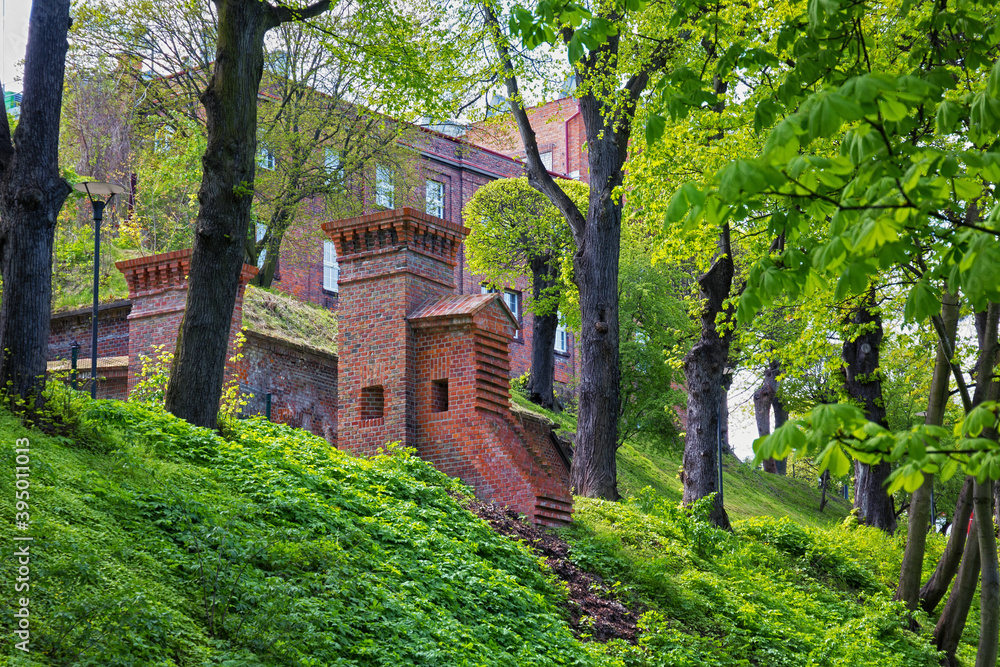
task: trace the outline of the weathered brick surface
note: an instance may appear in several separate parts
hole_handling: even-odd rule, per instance
[[[153,357],[155,346],[162,346],[164,351],[170,352],[174,350],[185,306],[191,248],[116,263],[116,267],[125,275],[132,307],[129,317],[129,351],[128,390],[132,389],[145,357]],[[240,285],[231,323],[226,368],[227,379],[236,370],[230,359],[235,356],[235,341],[242,322],[242,303],[245,286],[257,271],[256,267],[244,265],[240,278]]]
[[[460,477],[481,497],[507,504],[537,521],[562,522],[570,520],[571,500],[568,491],[568,467],[558,457],[550,440],[518,425],[511,414],[509,404],[509,342],[517,324],[499,295],[455,295],[454,267],[466,229],[406,208],[323,224],[323,229],[336,244],[342,262],[338,338],[340,376],[338,382],[339,445],[356,453],[369,455],[389,442],[402,442],[447,474]]]
[[[51,318],[47,360],[71,359],[71,346],[74,342],[80,345],[79,354],[80,358],[91,356],[92,332],[92,308],[82,308],[69,311],[54,313]],[[131,309],[131,302],[126,300],[99,305],[98,316],[98,357],[124,356],[128,355],[129,335],[128,315]]]
[[[251,331],[245,331],[246,338],[237,370],[241,390],[251,396],[244,410],[245,414],[265,414],[267,393],[271,394],[271,421],[302,428],[322,437],[335,446],[337,445],[337,389],[338,361],[336,356]]]
[[[336,244],[341,263],[338,332],[339,375],[338,384],[339,446],[361,454],[370,454],[388,442],[399,442],[414,447],[415,429],[413,407],[414,351],[405,316],[429,299],[449,293],[452,289],[455,258],[465,232],[464,228],[407,208],[323,224],[323,229]],[[384,399],[383,418],[372,418],[361,411],[361,389],[382,386]]]

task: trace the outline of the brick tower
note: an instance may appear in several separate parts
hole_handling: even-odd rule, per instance
[[[187,281],[192,249],[176,251],[117,262],[115,267],[125,275],[132,307],[129,317],[129,348],[128,391],[132,390],[143,361],[142,356],[151,357],[154,353],[153,346],[163,346],[163,351],[173,353],[186,303]],[[226,369],[227,376],[234,371],[233,364],[228,361],[235,353],[235,338],[241,327],[243,297],[246,285],[257,272],[257,268],[244,264],[240,276],[240,284],[230,329]]]
[[[467,228],[406,208],[322,224],[323,229],[336,245],[340,274],[338,333],[338,445],[360,455],[369,455],[390,442],[402,442],[444,472],[471,484],[479,497],[504,503],[542,523],[564,523],[570,521],[572,499],[568,492],[568,459],[551,433],[551,425],[528,413],[512,414],[509,402],[509,341],[519,325],[499,295],[455,295],[454,270]]]

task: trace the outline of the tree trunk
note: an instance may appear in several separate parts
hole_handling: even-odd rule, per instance
[[[283,204],[277,204],[273,212],[264,237],[260,242],[256,242],[256,234],[250,235],[248,230],[246,255],[244,261],[258,265],[259,270],[250,282],[256,286],[264,288],[270,288],[277,270],[283,238],[293,219],[292,208]],[[258,261],[261,252],[266,253],[263,264]]]
[[[920,597],[920,586],[934,480],[934,474],[926,474],[924,483],[913,493],[909,511],[907,538],[896,595],[896,599],[903,601],[910,610],[916,610]],[[950,360],[944,346],[939,343],[929,394],[925,424],[942,426],[947,403],[951,372]],[[956,335],[959,307],[957,295],[948,293],[943,296],[941,314],[948,340],[946,349],[953,349]]]
[[[206,110],[207,148],[202,160],[203,173],[184,315],[177,340],[174,361],[165,398],[166,410],[194,424],[215,428],[221,395],[231,320],[237,294],[249,224],[256,164],[257,96],[263,69],[263,40],[267,31],[283,22],[317,15],[330,6],[327,0],[300,11],[272,6],[259,0],[215,0],[219,16],[216,59],[211,80],[200,98]]]
[[[921,608],[928,613],[932,613],[946,593],[959,566],[965,546],[968,527],[973,505],[973,477],[967,477],[958,497],[955,511],[951,522],[952,530],[945,549],[932,576],[920,590]]]
[[[531,358],[531,373],[527,388],[529,400],[549,410],[555,410],[554,389],[554,378],[555,360],[554,351],[556,332],[558,325],[558,312],[552,312],[544,315],[535,314],[533,320],[533,332]],[[531,262],[533,299],[536,304],[552,294],[552,289],[556,284],[554,267],[550,266],[549,257],[534,257]]]
[[[581,313],[580,349],[581,363],[577,440],[570,475],[571,488],[581,495],[612,500],[618,500],[616,461],[620,380],[619,357],[619,301],[618,284],[622,198],[613,191],[621,182],[630,126],[615,128],[613,116],[606,118],[602,103],[591,93],[580,98],[579,107],[586,126],[591,187],[586,223],[574,257],[574,281],[578,288]]]
[[[31,6],[25,62],[20,120],[12,138],[6,112],[0,119],[0,273],[2,277],[2,300],[0,304],[0,387],[6,395],[26,398],[32,407],[37,406],[44,385],[51,311],[52,254],[57,216],[71,189],[59,173],[58,148],[70,4],[68,0],[36,1]]]
[[[734,271],[728,223],[720,236],[719,248],[720,253],[708,271],[697,279],[704,304],[701,316],[701,335],[684,360],[685,381],[688,391],[686,440],[683,460],[684,478],[683,503],[689,504],[718,490],[719,465],[718,454],[722,390],[730,346],[729,332],[720,335],[716,325],[717,317],[726,307],[725,302],[730,293]],[[729,530],[730,523],[720,495],[716,493],[714,506],[710,518],[715,525]]]
[[[830,472],[827,468],[821,476],[821,499],[818,511],[823,512],[827,503],[828,503],[827,494],[829,486],[830,476]]]
[[[880,313],[874,305],[874,292],[870,292],[852,312],[846,323],[860,327],[860,333],[852,340],[845,340],[842,353],[846,369],[845,388],[849,397],[862,408],[870,421],[887,426],[879,365],[879,354],[883,333]],[[886,493],[885,484],[891,471],[889,463],[885,462],[874,465],[856,462],[855,467],[856,482],[854,507],[859,510],[859,517],[863,522],[892,534],[897,526],[892,498]]]
[[[616,460],[619,401],[619,314],[618,281],[622,198],[620,191],[636,105],[649,84],[651,74],[663,67],[673,46],[655,47],[644,66],[626,78],[621,90],[611,91],[623,77],[617,69],[620,37],[613,34],[574,66],[581,87],[578,106],[587,137],[590,191],[586,216],[556,183],[542,163],[535,133],[522,103],[509,45],[494,10],[489,3],[479,4],[503,69],[511,113],[515,119],[525,152],[529,184],[547,196],[566,219],[575,240],[574,281],[578,288],[581,313],[580,350],[581,374],[580,378],[577,441],[570,473],[570,486],[578,495],[618,500]],[[611,21],[618,19],[612,11]]]
[[[980,604],[980,632],[975,667],[995,667],[1000,646],[1000,563],[998,559],[996,535],[993,522],[992,483],[988,481],[981,483],[976,480],[974,494],[974,516],[979,535],[979,551],[981,571]],[[973,404],[997,400],[1000,387],[994,378],[1000,350],[998,343],[998,327],[1000,323],[1000,303],[990,302],[983,328],[983,343],[980,348],[978,377]],[[995,429],[984,430],[982,437],[997,441],[997,433]]]
[[[753,397],[755,415],[759,437],[763,437],[771,433],[770,421],[772,404],[776,398],[777,388],[776,376],[778,368],[777,362],[772,362],[765,371],[761,386],[754,392]],[[777,461],[773,459],[768,459],[763,462],[763,468],[765,472],[777,474]]]
[[[780,399],[776,395],[772,402],[772,408],[774,416],[774,428],[776,429],[783,425],[788,419],[788,413]],[[777,461],[777,470],[778,474],[783,476],[787,474],[787,458]]]
[[[975,667],[996,667],[1000,637],[1000,570],[998,564],[997,543],[993,522],[991,482],[980,483],[976,481],[974,493],[974,515],[979,537],[978,542],[981,577],[980,598],[980,632]]]
[[[933,636],[937,649],[946,653],[942,663],[945,667],[959,667],[955,653],[965,627],[968,614],[976,589],[980,572],[980,554],[978,542],[978,523],[974,521],[969,532],[958,573],[947,602],[936,625]],[[952,529],[966,531],[966,527],[957,525]]]
[[[721,389],[721,410],[720,417],[721,421],[720,428],[720,435],[723,447],[723,452],[731,455],[735,457],[735,453],[732,448],[729,438],[729,423],[728,392],[732,383],[731,381],[732,373],[726,375],[727,379]]]

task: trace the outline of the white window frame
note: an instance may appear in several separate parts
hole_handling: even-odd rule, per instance
[[[558,353],[564,354],[568,354],[569,348],[569,331],[564,325],[561,315],[556,330],[554,350]]]
[[[426,213],[443,219],[445,212],[445,183],[431,179],[427,179],[425,189]]]
[[[339,293],[339,266],[336,256],[336,247],[334,241],[326,240],[323,247],[324,251],[323,268],[323,288],[325,291]]]
[[[547,171],[551,171],[553,162],[554,152],[553,150],[548,150],[539,154],[542,164]]]
[[[260,222],[255,222],[255,241],[258,243],[263,240],[267,232],[267,224]],[[257,259],[257,265],[258,269],[262,269],[266,260],[267,250],[265,246],[260,252]]]
[[[273,171],[276,167],[276,157],[274,151],[266,145],[261,145],[258,151],[258,157],[257,162],[259,167],[264,170]]]
[[[394,208],[395,190],[395,173],[393,169],[376,164],[375,194],[376,205],[385,208],[390,209]]]

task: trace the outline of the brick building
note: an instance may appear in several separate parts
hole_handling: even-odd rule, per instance
[[[415,180],[411,187],[402,187],[398,180],[378,167],[372,184],[357,188],[361,210],[367,213],[408,206],[461,226],[463,208],[479,187],[493,180],[521,176],[524,172],[523,163],[509,155],[478,145],[463,138],[426,128],[418,128],[402,140],[413,155]],[[278,267],[271,287],[292,294],[300,299],[332,309],[338,309],[340,268],[334,244],[317,232],[318,223],[326,219],[322,201],[310,202],[307,215],[287,233],[281,247]],[[512,376],[519,376],[530,371],[533,316],[526,306],[526,299],[530,294],[530,280],[523,279],[503,291],[505,300],[518,319],[518,328],[510,350]],[[573,333],[560,329],[555,350],[555,382],[571,391],[578,373],[578,363]],[[483,292],[482,281],[469,271],[464,251],[458,253],[454,271],[457,291],[462,294],[479,294]]]
[[[569,484],[570,452],[554,435],[552,424],[540,416],[511,409],[509,393],[510,346],[520,323],[501,294],[463,294],[457,291],[456,274],[467,228],[407,207],[323,224],[323,228],[341,260],[336,356],[255,331],[247,331],[241,358],[236,356],[236,340],[242,324],[245,286],[257,269],[244,264],[230,331],[230,362],[225,373],[254,395],[249,412],[261,412],[261,397],[277,397],[270,418],[319,433],[334,445],[361,455],[371,455],[391,441],[404,444],[447,474],[460,477],[482,498],[504,503],[539,523],[558,524],[571,521],[572,505]],[[128,281],[130,301],[106,306],[98,344],[101,397],[121,398],[137,382],[144,357],[152,356],[157,347],[173,350],[185,307],[190,249],[119,262],[116,266]],[[50,357],[89,329],[81,312],[57,316],[50,341]],[[65,361],[53,361],[52,369],[65,367]]]
[[[535,132],[540,156],[544,165],[553,173],[584,182],[589,184],[588,156],[585,149],[586,131],[576,98],[570,96],[561,98],[527,110],[528,117]],[[484,122],[474,124],[469,128],[467,136],[470,142],[516,160],[524,160],[525,152],[517,128],[510,114],[495,115]]]

